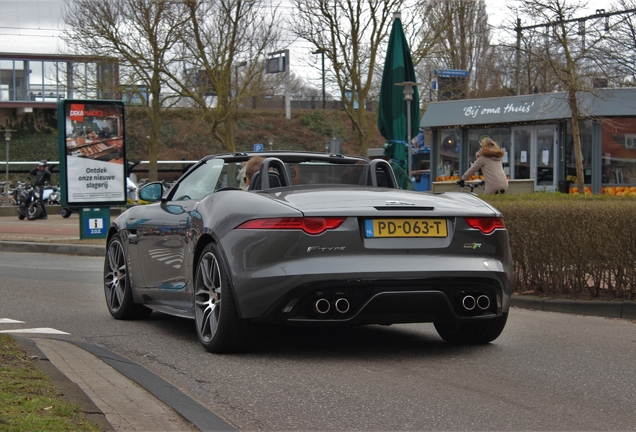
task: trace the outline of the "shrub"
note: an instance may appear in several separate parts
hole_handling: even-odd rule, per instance
[[[515,292],[522,292],[531,290],[540,295],[585,298],[609,297],[620,299],[636,299],[636,228],[634,224],[636,217],[636,199],[601,196],[583,196],[554,193],[536,193],[524,195],[492,196],[484,198],[503,213],[508,231],[515,269]]]

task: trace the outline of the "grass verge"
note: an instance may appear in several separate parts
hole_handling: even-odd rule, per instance
[[[56,389],[48,376],[34,365],[34,361],[29,357],[24,349],[9,335],[0,335],[0,430],[5,431],[97,431],[101,430],[85,419],[79,406],[66,401],[61,393]]]

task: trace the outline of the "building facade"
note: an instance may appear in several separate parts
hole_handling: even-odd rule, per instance
[[[0,53],[0,117],[3,125],[16,116],[32,113],[37,109],[57,109],[58,99],[115,99],[118,95],[119,73],[117,59],[97,59],[85,57],[56,55],[5,53]]]
[[[452,180],[464,173],[475,160],[482,138],[489,137],[497,142],[505,152],[503,162],[506,173],[510,179],[534,179],[536,190],[555,191],[564,187],[566,179],[576,184],[576,172],[571,129],[571,115],[566,92],[497,98],[462,100],[430,103],[421,120],[421,127],[431,132],[431,179],[436,180]],[[593,92],[579,92],[578,96],[580,112],[584,119],[579,122],[581,133],[581,146],[586,190],[591,193],[610,193],[636,187],[636,88],[597,89]]]

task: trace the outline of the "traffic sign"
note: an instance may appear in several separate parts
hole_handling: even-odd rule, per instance
[[[253,149],[254,152],[263,152],[264,147],[263,144],[257,143],[258,144],[254,144]]]
[[[454,70],[450,69],[452,70],[435,70],[435,74],[438,76],[447,77],[467,77],[469,74],[467,70]]]

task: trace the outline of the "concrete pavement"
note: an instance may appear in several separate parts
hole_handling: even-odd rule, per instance
[[[190,430],[234,430],[229,424],[160,378],[139,365],[97,346],[35,337],[30,339],[31,349],[39,351],[38,358],[49,362],[62,372],[65,379],[90,398],[86,412],[98,420],[103,417],[106,428],[123,431]],[[0,251],[56,253],[104,257],[106,240],[80,240],[79,215],[75,214],[67,219],[61,217],[58,210],[50,208],[48,220],[19,221],[15,212],[12,216],[7,209],[0,213]],[[585,301],[541,298],[529,296],[513,296],[512,305],[516,307],[546,311],[636,320],[636,301]],[[30,345],[23,341],[23,345]]]

